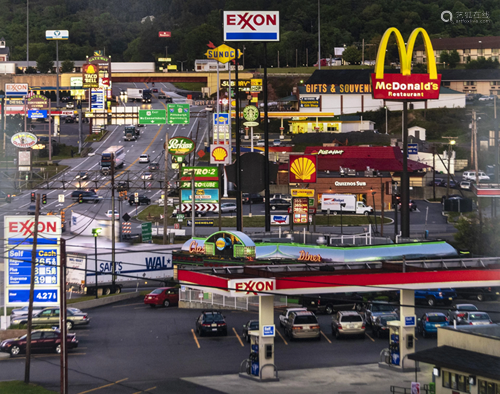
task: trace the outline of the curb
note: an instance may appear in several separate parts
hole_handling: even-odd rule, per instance
[[[79,309],[90,309],[119,302],[125,300],[144,297],[138,292],[132,292],[130,293],[120,294],[114,296],[85,301],[77,302],[66,305],[69,307],[75,307]]]

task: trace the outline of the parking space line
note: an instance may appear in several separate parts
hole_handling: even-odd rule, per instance
[[[121,305],[111,307],[114,308],[118,308],[130,306],[135,305],[139,305],[143,304],[141,301],[140,303],[136,303]]]
[[[235,328],[234,327],[232,328],[236,336],[242,347],[244,347],[244,345],[242,341]]]
[[[375,342],[375,340],[369,335],[365,332],[365,335],[373,342]]]
[[[198,340],[196,335],[193,328],[192,330],[191,328],[191,331],[193,335],[193,337],[196,343],[198,348],[202,348],[201,347]]]
[[[113,383],[112,383],[102,386],[89,390],[82,392],[78,393],[80,394],[83,394],[91,392],[102,389],[103,388],[109,387],[124,381],[128,380],[128,378],[127,378],[120,380]]]
[[[327,336],[321,329],[320,331],[321,333],[324,337],[331,345],[332,342],[331,341]]]
[[[287,345],[288,345],[287,341],[285,339],[282,335],[277,329],[276,331],[284,342],[286,346]]]
[[[134,310],[139,309],[146,309],[149,307],[145,306],[141,306],[143,307],[137,307],[133,308]]]
[[[157,388],[155,387],[157,386],[146,389],[142,391],[139,391],[132,394],[138,394],[146,392]]]

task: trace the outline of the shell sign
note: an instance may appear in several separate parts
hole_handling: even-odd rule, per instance
[[[317,175],[317,155],[290,155],[289,168],[289,183],[316,183]]]
[[[13,145],[19,148],[28,148],[32,147],[37,144],[38,139],[37,136],[31,133],[27,132],[20,132],[15,134],[11,137],[11,141]]]
[[[210,163],[213,164],[229,164],[229,149],[227,145],[215,144],[211,144],[210,149]]]

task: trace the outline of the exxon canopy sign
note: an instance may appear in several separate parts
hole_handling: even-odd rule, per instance
[[[20,98],[27,95],[28,93],[28,84],[26,83],[6,83],[5,86],[5,94],[6,98],[12,98],[16,97]]]
[[[280,41],[279,30],[279,11],[224,11],[224,17],[223,21],[224,35],[223,41]]]
[[[243,279],[234,279],[228,281],[228,289],[232,297],[243,297],[259,295],[271,295],[276,289],[276,283],[275,279],[251,278],[247,278]]]

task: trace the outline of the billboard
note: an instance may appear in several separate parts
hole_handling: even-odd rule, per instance
[[[223,41],[270,41],[275,42],[280,41],[279,26],[279,11],[224,11],[223,20]]]
[[[23,306],[28,305],[30,289],[33,241],[33,230],[35,221],[33,216],[6,216],[4,223],[5,245],[5,261],[7,265],[5,271],[5,290],[7,306]],[[34,305],[44,306],[57,304],[60,300],[60,254],[61,220],[59,216],[43,216],[39,216],[37,246],[35,256],[35,278]]]
[[[69,38],[69,31],[67,30],[46,30],[46,39],[49,40],[68,40]]]
[[[316,183],[317,173],[317,155],[290,155],[289,164],[289,183]]]
[[[441,75],[437,73],[436,63],[433,49],[431,41],[426,31],[422,28],[414,29],[409,38],[407,47],[401,34],[398,29],[393,27],[386,30],[379,46],[376,60],[375,71],[371,76],[372,90],[374,99],[394,100],[418,100],[439,99],[439,92],[441,79]],[[386,51],[389,39],[394,32],[399,51],[401,68],[401,74],[384,74],[384,66]],[[421,33],[425,46],[427,61],[427,74],[411,74],[412,56],[415,42],[419,34]]]

